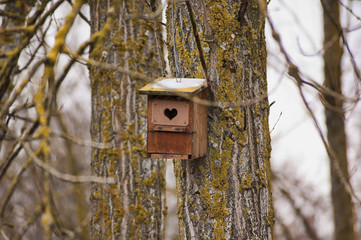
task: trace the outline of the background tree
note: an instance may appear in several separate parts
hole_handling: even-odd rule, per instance
[[[341,61],[343,52],[343,48],[341,44],[344,39],[344,34],[341,27],[339,9],[340,5],[338,1],[321,1],[323,9],[324,33],[324,85],[330,93],[324,92],[324,98],[325,112],[327,131],[327,138],[330,149],[333,153],[330,157],[331,181],[331,193],[334,217],[335,235],[335,239],[356,239],[354,227],[354,220],[353,203],[351,197],[351,193],[347,191],[349,182],[346,133],[345,132],[345,118],[343,102],[341,71]]]
[[[166,211],[165,200],[165,161],[160,159],[157,160],[146,158],[145,138],[146,126],[146,102],[138,95],[137,90],[148,81],[162,75],[163,56],[160,19],[162,7],[159,1],[152,1],[148,4],[144,1],[90,1],[92,35],[100,34],[91,50],[90,58],[95,60],[100,66],[90,65],[90,72],[92,95],[92,121],[91,128],[92,140],[96,142],[114,142],[115,147],[108,149],[102,149],[94,148],[92,152],[92,170],[95,175],[102,176],[115,177],[117,183],[110,185],[92,184],[91,201],[93,214],[91,229],[93,239],[113,238],[118,239],[164,239],[164,227]],[[104,63],[114,68],[111,69],[103,68]]]
[[[354,57],[355,52],[352,48],[350,35],[355,36],[355,31],[359,28],[352,26],[358,23],[360,18],[358,17],[352,2],[346,3],[338,1],[320,1],[318,9],[323,10],[324,26],[323,24],[324,41],[322,45],[311,53],[304,49],[305,41],[301,41],[298,35],[296,47],[292,49],[288,46],[291,40],[289,36],[281,34],[282,40],[277,30],[279,27],[274,18],[269,20],[273,36],[281,50],[286,62],[285,72],[296,82],[296,86],[302,101],[316,128],[320,141],[331,160],[332,196],[334,211],[335,239],[351,237],[349,239],[355,239],[354,223],[353,202],[360,202],[360,199],[350,183],[350,178],[348,174],[347,160],[346,137],[344,130],[345,122],[349,122],[349,128],[358,108],[357,103],[361,97],[358,90],[360,82],[359,68]],[[294,215],[302,222],[304,234],[313,239],[328,239],[334,236],[316,226],[321,226],[322,219],[330,222],[332,214],[327,213],[327,205],[332,206],[325,196],[320,195],[316,198],[315,194],[298,194],[302,197],[294,197],[302,189],[298,186],[303,178],[298,178],[294,180],[295,176],[286,176],[289,182],[294,181],[295,185],[286,190],[279,185],[285,186],[284,173],[285,167],[277,171],[276,182],[274,189],[278,198],[276,202],[287,200],[295,211]],[[318,67],[314,65],[307,67],[301,64],[296,64],[295,49],[299,51],[307,61],[318,58],[324,61],[324,86],[321,85],[323,76],[314,70]],[[323,126],[319,119],[321,118],[317,110],[320,101],[315,101],[314,97],[320,95],[322,102],[326,108],[327,140],[324,133]],[[317,46],[315,34],[310,34],[309,29],[300,25],[301,36]],[[341,72],[346,72],[348,76],[345,80],[347,94],[342,95]],[[289,236],[285,235],[282,239],[291,239],[298,235],[299,228],[296,232],[291,231]],[[343,21],[341,25],[339,13],[340,5],[343,10]],[[294,217],[284,215],[284,219],[290,223]],[[295,13],[291,13],[295,22],[300,23]],[[346,54],[342,63],[341,58],[344,47]],[[352,133],[349,137],[353,142],[357,139]],[[306,149],[299,140],[298,145],[300,149]],[[348,218],[341,225],[339,221],[344,217]],[[286,9],[290,11],[291,7],[284,3]],[[313,136],[309,135],[306,139],[311,141]],[[319,209],[324,209],[326,211],[317,213]],[[357,177],[353,173],[353,183]],[[310,212],[309,203],[314,210]],[[339,208],[342,200],[344,207]],[[291,130],[295,130],[299,126],[294,126]],[[277,16],[281,13],[272,13]],[[294,160],[300,157],[293,156]],[[316,186],[312,179],[311,184]],[[298,159],[304,161],[305,157]],[[300,167],[298,162],[295,167]],[[292,228],[292,223],[287,227]],[[280,222],[278,216],[276,222]],[[332,232],[330,226],[328,232]],[[282,212],[279,207],[278,213]],[[280,184],[278,178],[282,179]],[[342,209],[342,214],[338,211]]]
[[[149,5],[145,2],[116,4],[111,2],[91,2],[91,23],[80,10],[86,7],[84,1],[47,1],[42,3],[15,1],[1,3],[7,11],[2,11],[2,40],[7,44],[2,47],[2,101],[1,109],[3,137],[7,142],[2,143],[1,179],[7,188],[2,189],[1,208],[1,234],[6,238],[29,236],[52,238],[60,237],[89,239],[88,230],[83,231],[89,220],[86,190],[88,186],[79,183],[93,183],[91,196],[94,213],[92,220],[92,238],[109,236],[126,238],[135,237],[164,239],[164,224],[166,212],[164,190],[164,161],[145,159],[144,139],[145,121],[145,103],[136,93],[136,89],[148,80],[161,75],[162,55],[161,25],[158,23],[162,9],[156,0]],[[83,141],[89,137],[72,129],[82,129],[87,126],[81,116],[82,110],[76,109],[77,120],[61,106],[63,90],[67,92],[66,98],[70,97],[71,88],[66,80],[71,79],[72,85],[82,78],[78,63],[89,65],[92,79],[93,106],[92,141]],[[72,30],[77,28],[77,18],[91,24],[93,34],[90,39],[75,46]],[[74,149],[80,145],[93,146],[93,173],[98,176],[81,176],[87,154]],[[23,216],[15,214],[13,206],[18,210],[21,205],[30,213]],[[34,193],[30,198],[26,188],[38,190],[38,195]],[[24,148],[28,158],[25,162],[21,152]],[[85,54],[91,45],[91,59]],[[61,195],[74,193],[73,197],[66,197]],[[65,17],[57,19],[63,10]],[[70,186],[57,180],[71,182]],[[76,100],[72,101],[75,110]]]
[[[180,239],[272,239],[273,213],[270,183],[270,141],[268,125],[269,106],[267,99],[266,66],[266,52],[264,32],[265,21],[259,3],[265,5],[266,1],[206,1],[200,0],[169,4],[167,15],[167,31],[172,72],[179,77],[206,77],[210,88],[209,99],[215,104],[209,109],[208,156],[200,159],[183,161],[174,161],[174,168],[177,186],[179,229]],[[207,50],[203,59],[203,49]]]

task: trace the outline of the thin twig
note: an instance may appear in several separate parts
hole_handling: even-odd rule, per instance
[[[272,20],[267,13],[266,8],[262,8],[265,16],[266,16],[271,29],[273,38],[277,43],[279,47],[281,52],[286,60],[288,64],[288,72],[289,76],[296,80],[300,95],[305,106],[313,121],[317,131],[321,139],[324,146],[329,157],[336,161],[332,161],[335,165],[336,171],[340,178],[342,183],[349,194],[361,205],[361,200],[356,194],[353,189],[351,184],[342,172],[339,164],[340,160],[339,159],[334,152],[329,146],[322,131],[318,121],[313,111],[310,107],[304,95],[302,88],[302,84],[306,82],[304,80],[301,76],[298,68],[291,60],[283,45],[279,34],[276,30],[273,24]],[[263,2],[259,0],[262,7]]]
[[[15,238],[18,240],[23,239],[23,237],[31,225],[32,225],[36,222],[43,212],[45,207],[44,202],[41,202],[35,209],[34,213],[29,217],[24,225],[20,227],[18,236]]]
[[[109,149],[114,148],[114,144],[116,144],[112,142],[110,143],[104,143],[89,141],[81,139],[69,134],[62,132],[51,132],[51,136],[53,136],[60,137],[73,142],[74,143],[78,145],[95,148],[98,149]]]
[[[307,235],[313,240],[319,240],[319,238],[316,231],[315,230],[309,222],[307,218],[303,213],[301,210],[301,208],[297,206],[295,200],[287,190],[283,188],[281,188],[280,191],[283,196],[288,200],[291,206],[295,212],[296,216],[298,216],[301,220],[305,228]]]
[[[23,147],[26,152],[34,162],[37,166],[41,167],[44,171],[46,171],[52,175],[53,176],[59,179],[67,182],[76,183],[88,183],[109,184],[114,184],[116,180],[112,177],[108,177],[88,176],[84,175],[76,176],[69,174],[65,173],[61,173],[61,172],[45,163],[36,156],[36,155],[27,144],[24,144]]]
[[[279,121],[282,115],[282,112],[280,112],[279,116],[276,122],[270,132],[271,133],[272,133]]]
[[[209,90],[211,101],[214,101],[216,95],[212,84],[210,81],[208,74],[208,70],[206,64],[205,58],[204,57],[203,50],[197,29],[196,23],[194,19],[194,16],[191,4],[188,0],[186,2],[187,9],[189,13],[190,20],[192,28],[198,51],[200,60],[204,74]]]
[[[22,149],[22,145],[19,143],[22,142],[28,137],[32,135],[39,126],[39,122],[37,120],[32,126],[24,135],[23,138],[19,139],[18,140],[18,145],[15,145],[12,151],[10,151],[8,156],[5,159],[3,163],[1,163],[0,168],[0,181],[1,181],[10,166]],[[13,137],[16,138],[16,136],[17,135],[13,134]]]
[[[13,194],[21,176],[23,173],[28,167],[32,162],[32,158],[28,158],[28,159],[22,166],[19,172],[12,178],[8,188],[3,197],[3,199],[0,206],[0,218],[2,218],[7,205],[11,198]]]
[[[68,49],[66,51],[71,58],[76,59],[83,61],[92,66],[102,68],[102,69],[113,70],[121,72],[129,75],[135,78],[142,79],[142,80],[151,81],[152,79],[146,75],[135,71],[127,70],[126,68],[118,66],[114,64],[111,64],[103,62],[97,61],[91,58],[87,59],[73,52]]]

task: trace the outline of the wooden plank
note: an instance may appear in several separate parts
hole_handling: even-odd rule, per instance
[[[148,153],[153,154],[151,153],[179,154],[188,155],[192,155],[192,140],[193,134],[185,133],[162,132],[155,132],[149,131],[147,139],[148,139]]]
[[[200,129],[200,156],[205,156],[207,155],[208,145],[208,107],[204,105],[201,105],[200,116],[201,120]],[[206,91],[203,91],[204,97],[205,100],[207,95]]]
[[[151,130],[160,131],[177,132],[186,132],[186,127],[169,126],[161,125],[154,125],[153,129]]]
[[[187,155],[175,154],[150,154],[151,159],[152,158],[156,158],[171,159],[190,159],[191,155]]]
[[[207,155],[207,135],[208,131],[207,120],[207,115],[208,111],[207,106],[198,104],[193,102],[194,106],[193,114],[194,116],[194,129],[195,135],[193,141],[193,158],[195,158]],[[206,99],[206,91],[203,91],[197,96],[202,99]]]
[[[153,106],[154,108],[154,101],[162,100],[165,101],[178,101],[182,102],[186,101],[182,98],[177,97],[173,96],[148,96],[148,112],[147,116],[148,130],[151,131],[162,131],[181,132],[193,133],[193,117],[191,116],[193,112],[193,103],[191,102],[188,103],[188,114],[186,114],[188,118],[187,124],[185,127],[184,124],[180,125],[169,125],[167,126],[163,124],[156,124],[152,118],[155,115],[153,111],[154,111]]]
[[[151,116],[153,124],[157,125],[176,126],[186,127],[189,123],[189,101],[183,101],[164,99],[157,99],[152,101],[152,114]]]

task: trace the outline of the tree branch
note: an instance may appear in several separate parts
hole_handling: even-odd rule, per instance
[[[197,29],[196,22],[195,23],[193,11],[191,5],[191,3],[187,0],[186,3],[187,9],[189,13],[190,20],[193,32],[193,34],[195,38],[196,44],[198,51],[200,60],[205,78],[207,82],[207,84],[209,88],[209,92],[211,101],[215,101],[215,97],[216,95],[212,84],[210,81],[207,68],[206,63],[203,52],[203,48],[202,48],[199,36]]]

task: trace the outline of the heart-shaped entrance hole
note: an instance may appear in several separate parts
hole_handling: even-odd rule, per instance
[[[166,108],[164,111],[164,115],[171,120],[175,117],[176,117],[178,113],[176,109],[174,107],[171,111],[169,108]]]

